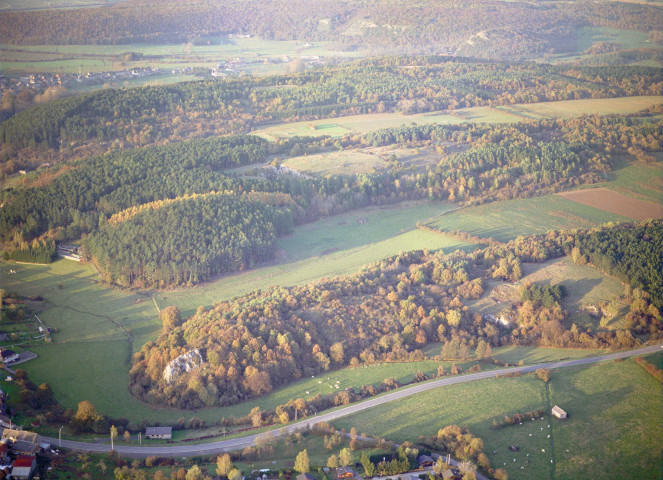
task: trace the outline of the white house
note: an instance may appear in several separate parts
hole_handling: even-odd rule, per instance
[[[149,439],[172,439],[172,427],[146,427],[145,437]]]

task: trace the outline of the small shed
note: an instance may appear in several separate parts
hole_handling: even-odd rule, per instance
[[[145,437],[148,439],[172,439],[172,427],[146,427]]]
[[[339,479],[347,479],[354,478],[355,474],[354,470],[350,467],[338,467],[336,470],[338,480]]]
[[[562,409],[559,406],[555,405],[552,409],[552,415],[559,419],[566,419],[567,417],[567,413]]]
[[[36,468],[36,456],[19,455],[15,460],[12,465],[12,478],[21,479],[27,479],[31,478]]]
[[[435,464],[435,460],[431,457],[427,455],[420,455],[417,459],[417,461],[420,467],[430,467],[434,465]]]

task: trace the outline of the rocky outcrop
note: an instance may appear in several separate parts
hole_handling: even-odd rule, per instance
[[[163,375],[163,379],[168,383],[173,383],[179,376],[192,370],[204,363],[203,357],[199,349],[194,349],[178,357],[169,363],[164,370]]]

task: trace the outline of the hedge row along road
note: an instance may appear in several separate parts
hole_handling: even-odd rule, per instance
[[[371,399],[314,416],[307,419],[270,431],[275,437],[309,428],[320,422],[331,422],[336,419],[429,390],[446,386],[473,381],[492,378],[505,374],[519,372],[525,373],[532,372],[539,368],[554,369],[595,363],[648,354],[661,351],[663,344],[659,343],[655,345],[593,357],[501,369],[439,379],[389,393]],[[241,449],[255,444],[255,439],[265,432],[235,438],[200,444],[165,446],[116,446],[115,450],[121,455],[129,457],[146,457],[150,456],[169,457],[185,457],[211,455]],[[111,445],[67,440],[40,436],[40,441],[71,450],[101,453],[111,451]]]

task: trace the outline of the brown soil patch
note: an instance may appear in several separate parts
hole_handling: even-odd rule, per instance
[[[578,203],[597,208],[612,213],[638,220],[642,220],[650,218],[659,218],[663,217],[663,205],[652,202],[635,199],[621,194],[603,187],[590,189],[559,193],[559,195]]]

